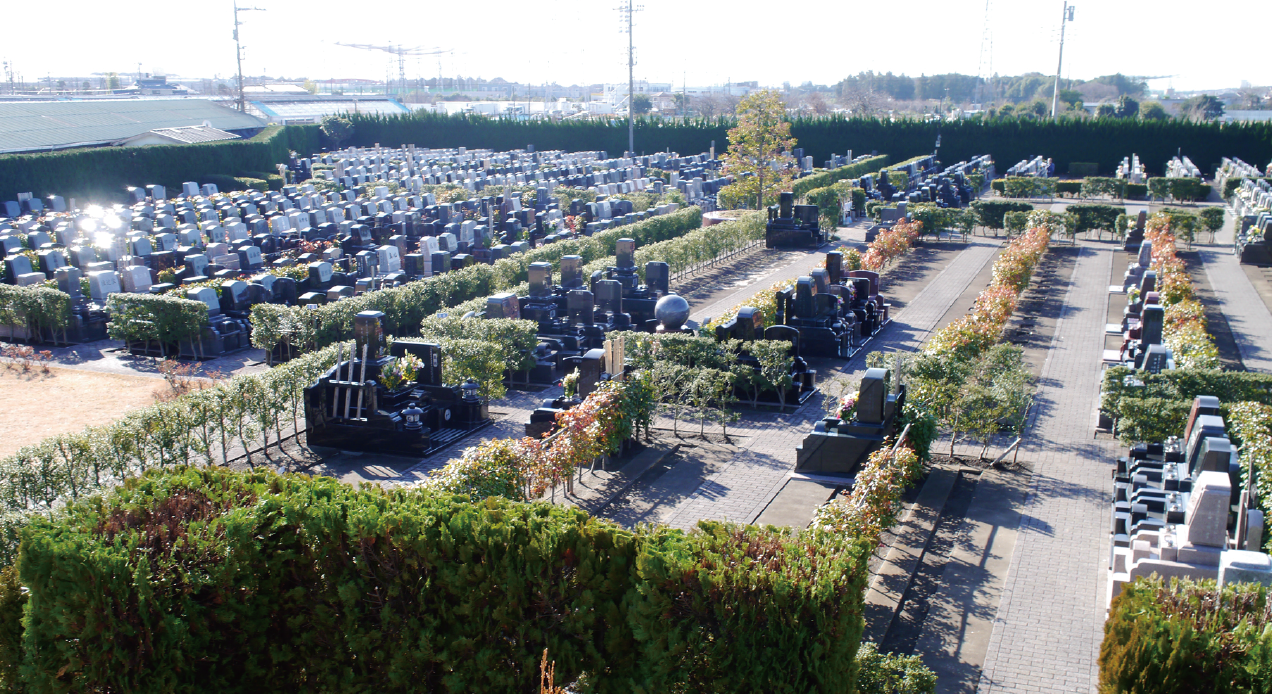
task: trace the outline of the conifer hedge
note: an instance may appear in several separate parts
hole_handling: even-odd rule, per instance
[[[1183,120],[1147,121],[1112,119],[1062,120],[998,120],[966,119],[951,123],[836,116],[797,118],[791,120],[791,136],[818,163],[832,154],[886,152],[895,160],[932,153],[938,136],[942,137],[938,158],[948,164],[991,153],[1002,172],[1018,161],[1041,155],[1053,158],[1059,171],[1067,171],[1071,162],[1095,163],[1100,171],[1113,171],[1128,152],[1136,152],[1152,171],[1161,171],[1182,145],[1203,172],[1215,169],[1224,157],[1239,157],[1247,161],[1272,160],[1272,123],[1202,123]],[[530,143],[540,150],[605,150],[611,156],[619,156],[627,147],[626,119],[551,122],[547,121],[516,122],[469,115],[447,115],[419,112],[402,116],[350,114],[356,130],[350,144],[358,146],[415,144],[432,147],[490,147],[496,149],[523,148]],[[732,119],[690,119],[680,122],[651,117],[635,120],[635,146],[638,154],[671,150],[686,154],[706,152],[714,141],[717,153],[727,149],[727,130],[735,125]]]
[[[477,503],[425,489],[354,488],[331,478],[187,468],[134,477],[108,496],[76,504],[57,520],[40,519],[25,530],[18,567],[24,592],[0,581],[0,658],[21,654],[20,676],[28,691],[233,692],[268,688],[275,691],[534,691],[542,652],[547,649],[561,684],[586,676],[592,691],[798,692],[853,691],[869,542],[823,542],[814,534],[706,523],[693,533],[656,527],[628,531],[573,508],[489,498]],[[19,609],[26,613],[21,627],[12,624]],[[13,672],[15,663],[5,661],[0,673]]]
[[[1272,678],[1272,635],[1266,587],[1247,584],[1217,588],[1214,580],[1171,580],[1169,584],[1157,577],[1136,579],[1111,602],[1099,659],[1100,692],[1113,693],[1159,694],[1191,692],[1222,694],[1267,691]]]

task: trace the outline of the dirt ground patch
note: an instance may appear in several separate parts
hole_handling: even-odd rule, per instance
[[[5,364],[0,366],[0,400],[6,403],[4,413],[0,418],[0,456],[10,455],[20,448],[57,434],[78,431],[89,425],[103,425],[116,420],[127,411],[152,404],[154,390],[167,385],[160,379],[50,367],[48,374],[35,367],[24,373]]]

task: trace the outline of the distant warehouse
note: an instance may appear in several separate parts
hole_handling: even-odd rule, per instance
[[[251,137],[267,126],[264,120],[208,100],[179,98],[175,99],[149,99],[0,102],[0,154],[43,152],[79,147],[134,146],[203,142]]]

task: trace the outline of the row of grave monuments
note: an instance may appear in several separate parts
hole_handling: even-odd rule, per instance
[[[29,213],[13,220],[0,220],[0,249],[6,260],[6,280],[16,284],[32,284],[57,277],[87,321],[98,328],[83,335],[83,340],[105,337],[105,302],[112,292],[160,293],[176,290],[179,285],[220,281],[220,298],[213,302],[202,288],[187,290],[186,297],[221,306],[222,314],[246,313],[254,303],[320,304],[411,281],[479,262],[489,262],[570,236],[561,226],[564,211],[544,186],[538,190],[534,207],[522,208],[519,196],[492,196],[438,205],[431,193],[390,196],[388,187],[377,187],[370,197],[357,197],[355,191],[318,193],[311,184],[285,187],[280,193],[245,192],[223,197],[214,187],[186,183],[181,194],[170,201],[162,185],[130,190],[135,201],[132,207],[39,216]],[[676,211],[674,203],[636,212],[628,200],[601,200],[592,203],[570,202],[569,211],[585,220],[583,235]],[[39,272],[20,252],[24,247],[16,233],[23,233],[41,256]],[[294,266],[307,266],[307,279],[298,281],[279,274]],[[328,247],[318,252],[297,252],[303,245],[319,242]],[[80,297],[79,278],[88,276],[90,296]],[[159,272],[174,271],[176,283],[159,283]],[[224,342],[246,347],[247,338]],[[523,223],[530,241],[512,240],[522,235]],[[502,219],[489,225],[494,213]]]
[[[1240,262],[1245,264],[1266,265],[1272,264],[1272,238],[1269,233],[1272,229],[1272,184],[1266,179],[1245,178],[1241,183],[1231,201],[1234,213],[1240,221],[1240,226],[1234,237],[1234,249],[1240,257]]]
[[[1257,506],[1256,472],[1249,460],[1242,460],[1227,434],[1218,397],[1197,396],[1192,405],[1182,439],[1173,437],[1161,442],[1140,443],[1130,448],[1128,455],[1118,458],[1112,486],[1106,605],[1131,581],[1154,574],[1167,578],[1217,579],[1220,586],[1244,581],[1272,585],[1272,559],[1261,551],[1264,519]]]
[[[1214,179],[1214,189],[1220,191],[1225,189],[1227,181],[1233,178],[1253,178],[1272,177],[1272,162],[1268,165],[1266,173],[1257,167],[1237,158],[1222,157],[1220,165],[1216,171]]]
[[[860,182],[868,197],[894,203],[933,203],[942,208],[965,208],[980,191],[974,189],[969,178],[971,174],[980,173],[987,182],[995,176],[994,164],[990,155],[980,155],[941,169],[933,156],[892,170],[904,170],[908,175],[908,190],[900,191],[887,180],[875,181],[872,175],[864,176]],[[886,211],[895,208],[885,207],[883,213],[887,221],[895,222],[905,216],[889,216]]]
[[[1187,156],[1181,157],[1176,155],[1167,163],[1166,170],[1166,178],[1202,178],[1202,173]]]
[[[1137,154],[1132,154],[1130,158],[1124,157],[1117,167],[1115,175],[1116,178],[1125,180],[1132,184],[1145,184],[1147,177],[1144,168]]]
[[[1051,159],[1040,155],[1030,159],[1021,161],[1007,170],[1006,177],[1050,177],[1054,171],[1054,165]]]
[[[370,183],[394,183],[411,192],[418,192],[426,185],[455,184],[477,194],[487,187],[540,185],[589,189],[601,195],[651,191],[653,185],[662,194],[663,180],[649,177],[649,170],[658,169],[667,173],[666,185],[682,192],[690,204],[699,204],[714,210],[715,193],[733,179],[719,176],[720,162],[707,153],[683,156],[668,152],[637,156],[625,153],[623,157],[610,159],[605,152],[536,152],[532,149],[501,152],[461,148],[433,150],[409,145],[402,148],[352,148],[316,157],[318,163],[334,167],[317,171],[319,176],[349,189]],[[315,163],[307,159],[297,163],[299,168],[308,169]]]
[[[443,350],[439,345],[422,341],[396,340],[387,351],[383,327],[384,313],[364,310],[355,316],[355,342],[347,355],[342,344],[335,365],[304,390],[307,445],[423,458],[490,424],[488,405],[480,396],[478,384],[471,380],[461,384],[444,383],[442,375]],[[392,390],[384,384],[383,372],[396,360],[407,355],[417,357],[423,366],[415,371],[415,378]]]
[[[1120,350],[1107,350],[1103,356],[1104,363],[1128,366],[1145,373],[1157,373],[1175,368],[1172,352],[1163,343],[1164,311],[1157,285],[1157,274],[1151,267],[1151,244],[1142,243],[1124,275],[1123,284],[1110,286],[1110,293],[1127,293],[1127,305],[1123,310],[1122,323],[1106,325],[1106,333],[1122,336],[1123,340]]]

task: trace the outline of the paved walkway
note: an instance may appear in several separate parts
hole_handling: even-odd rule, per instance
[[[667,524],[673,527],[690,528],[700,519],[753,522],[782,487],[795,461],[795,448],[824,412],[817,402],[811,400],[802,409],[791,415],[768,416],[738,423],[729,430],[747,438],[745,450],[726,467],[710,477],[669,515]],[[915,298],[871,344],[868,351],[911,351],[921,345],[948,309],[998,251],[1002,240],[974,237],[952,262]],[[865,351],[841,367],[838,375],[856,374],[864,369]]]
[[[1216,234],[1215,246],[1195,246],[1203,262],[1210,285],[1228,322],[1246,370],[1272,373],[1272,315],[1239,263],[1239,256],[1232,253],[1234,215],[1227,208],[1223,229]]]
[[[1108,281],[1115,255],[1125,256],[1105,246],[1079,242],[1081,248],[1037,394],[1031,430],[1022,458],[1033,461],[1035,470],[1022,513],[1019,530],[986,654],[979,689],[982,694],[1016,692],[1095,692],[1098,680],[1098,653],[1104,621],[1103,588],[1106,576],[1107,523],[1110,468],[1118,452],[1115,442],[1093,440],[1100,382]]]

